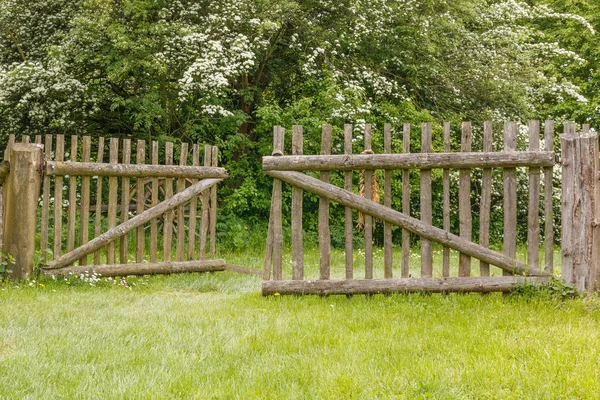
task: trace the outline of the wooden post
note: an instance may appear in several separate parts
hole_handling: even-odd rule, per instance
[[[445,231],[450,232],[450,172],[448,168],[444,168],[443,171],[443,227]],[[450,277],[450,249],[447,247],[443,247],[442,274],[443,277]],[[444,122],[444,132],[443,136],[444,144],[444,152],[449,153],[451,149],[450,144],[450,139],[451,127],[449,122]]]
[[[353,279],[353,224],[352,217],[353,211],[350,207],[345,207],[345,257],[346,279]],[[344,124],[344,155],[352,155],[352,125],[348,124]],[[353,171],[346,171],[344,174],[344,190],[352,191],[353,184],[352,179],[353,175]]]
[[[431,169],[422,169],[420,180],[420,205],[421,219],[425,224],[432,225],[432,174]],[[432,241],[421,236],[421,277],[432,277],[433,264]],[[432,123],[424,123],[422,126],[422,140],[421,153],[428,153],[432,152]]]
[[[402,232],[402,257],[401,278],[409,278],[410,256],[410,231],[403,229]],[[410,172],[407,168],[402,171],[402,211],[405,215],[410,216]],[[410,124],[404,124],[403,129],[403,153],[410,153]]]
[[[481,200],[480,207],[480,245],[487,247],[489,246],[489,235],[491,208],[492,178],[492,170],[488,168],[484,168],[482,172]],[[489,121],[485,121],[484,127],[483,152],[488,153],[493,152],[492,143],[492,123]],[[490,271],[489,264],[482,261],[480,261],[480,276],[490,276]]]
[[[470,181],[470,169],[461,169],[459,172],[459,210],[460,236],[468,241],[472,241],[472,221],[471,204]],[[463,122],[462,126],[461,141],[461,152],[470,152],[472,143],[472,128],[470,122]],[[466,277],[470,276],[471,270],[471,257],[461,253],[459,256],[459,277]]]
[[[504,226],[503,249],[503,253],[511,259],[516,259],[516,239],[517,217],[517,191],[516,168],[505,168],[503,172],[504,194]],[[515,122],[506,122],[504,128],[504,152],[512,152],[516,151],[517,126]],[[502,275],[510,275],[510,272],[505,270]]]
[[[320,279],[325,280],[330,278],[330,243],[329,212],[329,199],[321,196],[319,200],[318,229],[320,256]],[[331,125],[323,125],[322,130],[321,155],[331,154],[331,145],[332,141],[331,137],[332,133],[332,129]],[[321,181],[329,183],[330,179],[330,173],[323,171],[319,173]]]
[[[303,208],[303,190],[296,187],[292,187],[292,219],[291,223],[292,235],[292,260],[293,274],[292,279],[298,280],[302,280],[304,276],[303,227],[302,220]],[[302,126],[293,125],[292,148],[292,155],[303,155],[303,131]]]
[[[392,263],[393,257],[392,250],[392,225],[388,222],[384,222],[384,278],[392,278]],[[389,170],[385,170],[384,175],[384,206],[391,208],[392,204],[391,171]],[[384,124],[384,153],[391,154],[391,124]]]
[[[33,273],[38,200],[41,184],[41,168],[43,157],[43,147],[39,145],[23,144],[15,143],[12,147],[10,155],[11,170],[5,185],[6,186],[4,202],[4,235],[3,252],[13,257],[15,262],[8,265],[8,269],[12,270],[10,277],[16,279],[28,278]]]
[[[544,262],[545,264],[544,271],[552,273],[553,271],[554,229],[553,220],[554,216],[553,211],[553,167],[545,167],[544,170],[544,204],[545,226],[545,255]],[[544,150],[549,151],[554,151],[554,121],[549,120],[545,122]],[[595,198],[600,199],[600,197]]]
[[[529,194],[528,217],[527,260],[528,264],[537,269],[539,265],[540,226],[539,221],[540,182],[540,169],[536,167],[529,167]],[[540,147],[539,132],[540,130],[539,121],[529,121],[529,151],[538,151]]]
[[[598,180],[598,137],[596,133],[585,132],[581,134],[575,133],[575,126],[570,124],[565,126],[565,133],[561,137],[561,145],[563,156],[563,179],[562,224],[563,235],[562,240],[563,263],[562,268],[562,276],[566,283],[575,285],[579,291],[592,291],[597,285],[600,262],[597,248],[600,242],[600,237],[598,229],[598,218],[600,214],[600,206],[596,195],[600,190]]]
[[[283,261],[282,257],[283,247],[282,220],[282,180],[275,180],[273,186],[273,191],[272,200],[273,204],[272,209],[272,228],[273,232],[272,247],[273,275],[272,274],[274,280],[282,280],[282,267]],[[284,155],[284,147],[285,131],[283,127],[277,126],[274,130],[274,134],[273,155]]]

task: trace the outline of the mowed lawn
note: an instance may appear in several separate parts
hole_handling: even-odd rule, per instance
[[[260,277],[227,273],[191,274],[134,278],[124,281],[91,283],[75,279],[0,285],[0,398],[122,398],[313,399],[438,398],[598,398],[600,391],[600,301],[595,297],[559,300],[542,295],[450,295],[398,294],[387,296],[260,296]],[[261,256],[240,254],[227,257],[234,263],[260,267]]]

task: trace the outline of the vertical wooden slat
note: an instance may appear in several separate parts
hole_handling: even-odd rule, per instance
[[[42,144],[42,136],[40,135],[35,135],[35,144]]]
[[[21,142],[24,143],[30,143],[30,138],[31,140],[30,136],[26,135],[23,135],[21,138]]]
[[[41,256],[44,263],[47,261],[47,250],[49,247],[48,241],[50,205],[50,176],[45,173],[43,177],[42,202],[41,231],[40,236],[40,248],[42,252]],[[53,136],[49,134],[45,135],[44,156],[45,161],[50,161],[52,157],[51,158],[53,140]]]
[[[353,228],[352,209],[349,207],[345,207],[345,263],[346,279],[353,279]],[[344,155],[352,155],[352,130],[353,128],[351,124],[344,124]],[[353,184],[352,179],[353,175],[353,171],[344,171],[344,189],[352,192],[353,188]]]
[[[215,259],[216,255],[216,233],[217,211],[218,206],[217,201],[217,185],[214,185],[210,190],[210,255],[211,259]],[[211,151],[212,155],[212,166],[217,168],[218,164],[218,146],[213,146]]]
[[[472,220],[471,205],[470,182],[470,169],[461,169],[459,172],[459,205],[460,237],[470,241],[472,240]],[[463,122],[462,126],[461,143],[461,152],[470,152],[472,143],[472,128],[470,122]],[[461,253],[459,256],[459,277],[466,277],[470,276],[471,270],[471,257]]]
[[[432,224],[432,173],[430,169],[422,169],[420,176],[420,205],[421,221],[430,225]],[[433,262],[432,243],[430,239],[421,238],[421,277],[432,277],[433,269]],[[432,123],[422,123],[422,130],[421,153],[430,153],[432,150]]]
[[[68,217],[67,243],[66,250],[68,253],[74,249],[75,239],[76,211],[76,204],[77,176],[69,176],[69,194]],[[78,137],[74,134],[71,138],[70,160],[73,162],[77,162],[78,141]]]
[[[95,223],[94,234],[95,238],[96,237],[100,236],[101,232],[102,208],[102,204],[103,178],[100,176],[97,177],[96,200]],[[103,163],[104,145],[104,137],[98,137],[97,163]],[[99,266],[100,262],[100,250],[94,252],[94,264]]]
[[[90,195],[90,177],[85,175],[82,179],[80,221],[80,246],[87,243],[89,239],[89,217]],[[84,136],[82,146],[82,162],[90,162],[91,152],[91,136]],[[79,265],[87,265],[88,257],[86,256],[79,259]]]
[[[540,185],[540,169],[537,167],[529,167],[529,196],[528,217],[527,262],[530,267],[538,269],[539,265],[540,228],[539,219]],[[539,121],[529,121],[529,151],[539,151],[540,147],[540,141],[539,137],[540,129]]]
[[[575,170],[578,163],[579,149],[577,145],[577,141],[573,139],[576,133],[571,123],[565,123],[564,128],[563,135],[560,136],[561,142],[562,174],[561,179],[561,217],[562,222],[561,231],[561,277],[566,284],[574,284],[574,260],[575,244],[573,238],[575,234],[573,227],[574,223],[566,218],[573,218],[575,214],[576,199],[575,196],[576,175]]]
[[[209,206],[210,192],[207,190],[202,193],[201,216],[200,228],[199,245],[199,259],[203,261],[206,257],[206,244],[209,225]],[[206,144],[204,151],[204,166],[207,167],[211,166],[212,160],[212,146]],[[269,264],[269,272],[271,267],[271,264]]]
[[[504,194],[504,223],[503,254],[515,260],[516,257],[516,241],[517,205],[516,168],[504,168],[503,174]],[[516,151],[516,147],[517,127],[516,122],[505,122],[504,129],[504,152],[512,152]],[[507,271],[503,271],[503,275],[513,275]]]
[[[108,209],[107,220],[107,228],[110,229],[116,226],[118,199],[118,177],[108,177],[109,187]],[[109,153],[109,163],[114,164],[118,164],[119,142],[119,138],[110,138]],[[107,264],[115,264],[116,260],[116,244],[114,240],[107,245]]]
[[[130,192],[130,177],[123,177],[121,180],[121,203],[120,222],[122,223],[128,220],[129,214]],[[120,262],[125,265],[128,261],[128,241],[129,235],[126,234],[120,238]],[[123,139],[123,143],[122,160],[123,164],[130,164],[131,160],[131,139]]]
[[[158,247],[157,243],[158,237],[158,223],[157,218],[153,218],[150,223],[150,253],[149,258],[152,263],[156,262],[157,258]],[[151,208],[158,204],[158,200],[159,184],[158,178],[154,177],[151,180],[152,189],[151,196]],[[159,161],[159,146],[157,141],[152,141],[151,161],[152,165],[158,165]]]
[[[443,180],[443,229],[448,232],[450,232],[450,172],[448,168],[442,170]],[[443,246],[442,269],[442,277],[450,277],[450,248]],[[450,142],[451,127],[449,122],[444,122],[444,131],[443,136],[444,148],[444,152],[448,153],[451,151]]]
[[[320,256],[320,279],[325,280],[330,278],[330,239],[329,216],[329,200],[324,197],[319,197],[318,231]],[[331,154],[332,133],[332,129],[330,125],[323,125],[322,130],[321,153],[323,155]],[[320,171],[320,180],[329,183],[330,181],[330,171]]]
[[[364,214],[364,229],[365,251],[365,279],[373,279],[373,239],[372,235],[373,231],[372,215]],[[374,171],[370,170],[364,170],[364,186],[365,198],[371,200],[373,196],[372,190],[373,186],[372,184]],[[364,154],[372,154],[371,133],[371,124],[365,124],[364,133]]]
[[[144,211],[145,189],[145,178],[136,178],[136,215],[140,214]],[[145,237],[144,226],[140,225],[136,230],[136,263],[142,263],[145,250]],[[145,147],[146,145],[144,140],[138,140],[136,148],[136,164],[141,165],[145,164]]]
[[[480,234],[479,241],[481,246],[489,247],[489,234],[491,210],[492,175],[492,170],[488,168],[485,168],[482,173],[481,199],[480,208]],[[492,145],[493,141],[492,130],[492,123],[487,120],[484,124],[483,152],[492,152]],[[490,271],[489,264],[483,261],[480,261],[480,276],[490,276]]]
[[[273,193],[272,199],[273,203],[272,213],[273,221],[272,225],[273,233],[272,251],[273,269],[273,280],[282,280],[282,256],[283,246],[282,223],[282,182],[279,180],[274,180]],[[282,127],[278,126],[274,128],[274,136],[273,155],[284,155],[284,145],[285,131]]]
[[[553,167],[544,167],[544,204],[545,226],[545,245],[544,272],[553,273],[553,259],[554,242],[553,189]],[[554,121],[549,120],[545,122],[544,147],[545,151],[554,151]]]
[[[410,231],[402,228],[402,264],[401,277],[405,278],[409,277],[410,257]],[[402,171],[402,212],[409,217],[410,214],[410,172],[407,168]],[[410,153],[410,124],[404,124],[403,129],[403,153]]]
[[[292,219],[291,223],[292,237],[292,264],[293,272],[292,279],[297,280],[302,280],[304,276],[303,237],[302,211],[303,205],[303,190],[296,187],[292,187]],[[302,126],[294,125],[292,131],[293,131],[292,140],[292,155],[303,155],[303,131]]]
[[[63,176],[56,176],[55,179],[54,204],[54,225],[53,256],[55,260],[58,257],[62,254],[62,230],[63,184]],[[64,161],[64,135],[57,135],[56,143],[55,161]]]
[[[187,260],[192,260],[194,259],[196,239],[196,220],[198,197],[194,197],[190,202],[189,209],[189,218],[188,243]],[[192,144],[192,166],[199,166],[199,147],[197,143]],[[199,181],[196,179],[192,179],[192,185],[196,184]]]
[[[392,252],[392,226],[389,222],[384,222],[384,278],[392,278],[393,253]],[[384,206],[391,208],[392,204],[391,189],[391,170],[384,170]],[[384,152],[387,154],[391,154],[391,124],[384,124]]]
[[[170,261],[171,257],[172,237],[173,227],[172,223],[174,218],[172,211],[169,211],[164,214],[163,245],[163,262]],[[165,142],[165,165],[173,165],[173,142]],[[173,195],[173,179],[171,178],[164,179],[165,200],[170,199]]]
[[[176,261],[183,261],[185,253],[185,228],[184,205],[180,205],[182,206],[177,207],[177,233],[176,256]],[[187,165],[188,151],[188,143],[182,143],[181,147],[179,165],[183,166]],[[181,178],[177,180],[177,191],[178,193],[185,190],[185,179]]]
[[[4,154],[4,160],[9,160],[12,147],[15,142],[16,139],[14,134],[9,134],[9,139]]]

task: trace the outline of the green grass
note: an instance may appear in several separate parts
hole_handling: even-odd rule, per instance
[[[260,277],[225,273],[130,278],[123,281],[89,283],[73,278],[16,284],[3,282],[0,295],[0,398],[151,398],[238,398],[242,399],[389,398],[597,398],[600,391],[600,301],[595,296],[561,301],[531,289],[523,295],[407,295],[343,297],[289,296],[260,297]],[[260,268],[263,257],[260,252],[225,255],[230,263]],[[318,251],[308,251],[307,268],[312,275]]]

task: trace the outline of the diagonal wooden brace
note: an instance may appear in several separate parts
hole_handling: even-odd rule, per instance
[[[514,274],[532,276],[544,276],[549,274],[538,270],[516,260],[438,228],[411,217],[403,213],[384,206],[343,189],[311,177],[299,172],[283,171],[266,171],[266,174],[310,192],[337,202],[344,206],[352,208],[373,216],[379,219],[401,227],[420,236],[440,243],[452,249],[476,258]]]
[[[224,179],[204,179],[172,197],[141,213],[129,220],[111,229],[87,243],[60,257],[42,268],[45,269],[58,269],[66,267],[70,265],[75,261],[105,246],[111,242],[125,235],[139,226],[189,201],[196,196],[223,180]]]

